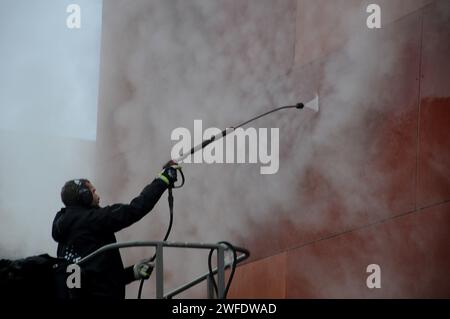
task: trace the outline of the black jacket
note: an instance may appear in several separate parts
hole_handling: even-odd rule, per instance
[[[101,208],[73,207],[62,208],[57,214],[53,222],[52,235],[54,240],[58,242],[57,256],[71,262],[75,262],[103,246],[108,244],[117,243],[114,233],[123,229],[138,221],[151,211],[167,187],[165,183],[159,179],[155,179],[152,183],[146,186],[138,197],[134,198],[130,204],[117,204]],[[72,292],[76,290],[78,297],[89,298],[103,297],[110,298],[125,298],[125,285],[133,280],[132,266],[125,270],[118,250],[112,250],[99,255],[85,264],[81,265],[82,272],[81,279],[81,289],[72,288]]]
[[[62,299],[67,298],[67,290],[65,286],[65,276],[66,268],[68,264],[65,260],[51,257],[47,254],[37,255],[17,260],[8,260],[4,259],[0,260],[0,299],[33,300],[37,299],[41,300]]]

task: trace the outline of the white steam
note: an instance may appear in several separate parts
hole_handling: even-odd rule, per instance
[[[94,176],[96,147],[97,105],[101,20],[101,1],[82,0],[77,2],[83,9],[83,21],[81,30],[69,30],[66,25],[66,8],[70,1],[50,0],[42,1],[4,0],[0,13],[0,127],[0,258],[21,258],[40,253],[56,254],[56,244],[51,237],[51,229],[53,218],[62,205],[60,198],[60,190],[65,181],[74,178]]]
[[[203,127],[228,127],[272,107],[310,100],[318,92],[320,96],[320,113],[290,110],[252,124],[256,127],[280,127],[280,171],[274,175],[260,175],[259,165],[241,164],[185,164],[187,183],[183,189],[175,191],[175,222],[171,237],[173,241],[213,242],[227,240],[245,246],[257,242],[267,245],[267,250],[261,245],[252,247],[258,258],[283,246],[282,230],[271,229],[270,224],[278,226],[280,221],[286,220],[297,229],[300,237],[323,231],[325,226],[335,222],[340,229],[386,215],[384,179],[386,173],[379,170],[377,159],[381,146],[375,137],[385,117],[390,116],[403,120],[403,113],[389,108],[396,100],[394,95],[386,94],[381,98],[379,82],[388,77],[406,41],[400,37],[381,40],[376,36],[357,28],[344,49],[311,64],[293,68],[296,24],[295,17],[296,1],[139,1],[131,4],[123,1],[109,2],[104,11],[105,29],[103,40],[102,96],[107,96],[101,106],[113,115],[114,127],[108,127],[108,145],[101,156],[99,179],[108,190],[106,197],[112,200],[127,200],[138,192],[168,159],[172,145],[170,137],[173,128],[186,127],[192,130],[195,119],[203,119]],[[199,258],[191,251],[179,251],[172,255],[175,261],[168,266],[167,284],[169,288],[193,278],[193,274],[206,270],[206,257]],[[153,214],[120,235],[121,240],[161,239],[168,218],[164,197]],[[129,263],[138,259],[145,250],[123,253]],[[336,209],[334,217],[332,204],[340,205]]]

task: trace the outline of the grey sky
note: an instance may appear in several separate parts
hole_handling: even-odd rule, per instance
[[[20,0],[1,0],[0,17],[0,129],[55,135],[95,140],[96,134],[100,51],[102,1],[98,0],[42,0],[38,1]],[[66,20],[69,15],[66,11],[67,5],[75,3],[81,7],[81,29],[67,29]]]

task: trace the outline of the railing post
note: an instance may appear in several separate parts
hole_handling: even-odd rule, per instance
[[[221,245],[219,245],[217,253],[217,257],[218,283],[218,299],[223,299],[224,297],[225,283],[225,275],[224,258],[224,254],[225,248]]]
[[[162,243],[158,243],[156,247],[156,259],[155,263],[156,271],[156,298],[161,300],[164,296],[164,282],[163,261],[163,247]]]
[[[207,298],[210,299],[214,299],[215,297],[215,295],[213,283],[213,275],[209,274],[206,279],[207,283]]]

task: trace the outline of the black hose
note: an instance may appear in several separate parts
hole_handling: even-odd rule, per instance
[[[232,244],[228,242],[224,241],[222,241],[217,244],[223,244],[225,245],[232,251],[233,255],[233,261],[231,267],[231,272],[226,285],[224,292],[223,299],[226,299],[227,297],[228,292],[232,282],[237,265],[237,254],[236,250]],[[212,269],[212,255],[215,249],[211,249],[208,256],[208,267],[215,294],[218,298],[218,290],[217,286]]]
[[[174,201],[172,191],[172,187],[168,187],[168,201],[169,205],[170,217],[169,224],[165,235],[163,241],[167,240],[171,231],[173,223],[173,203]],[[144,281],[147,279],[141,279],[139,286],[138,295],[137,299],[141,299],[142,292]],[[156,257],[156,251],[153,256],[150,258],[150,262],[154,261]],[[184,183],[184,175],[182,184],[177,187],[181,187]]]

